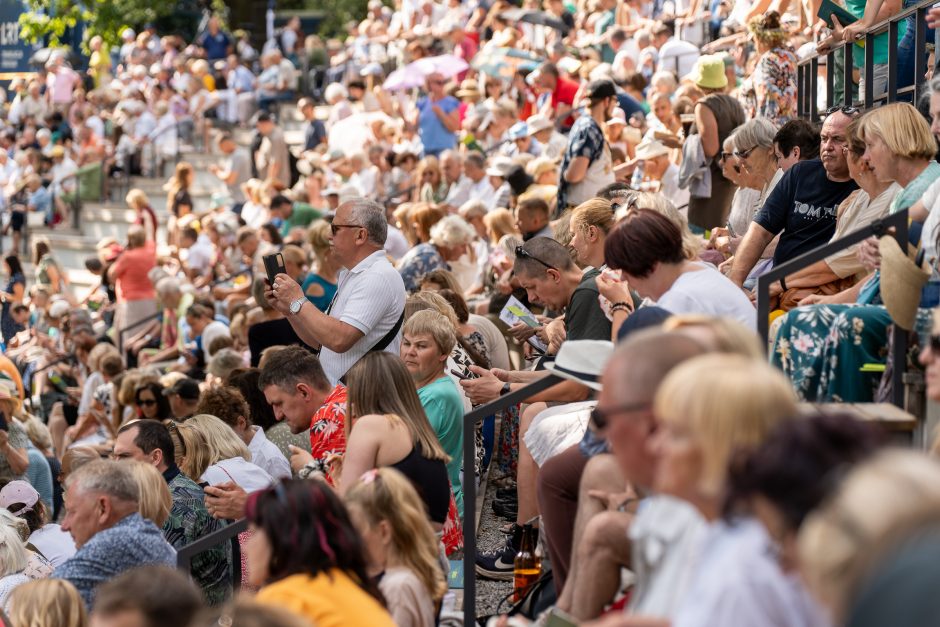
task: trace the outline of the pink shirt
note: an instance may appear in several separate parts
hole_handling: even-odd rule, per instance
[[[61,67],[54,73],[50,72],[47,77],[47,88],[51,94],[52,102],[56,104],[70,103],[72,100],[72,93],[76,84],[80,81],[79,75],[70,68]]]

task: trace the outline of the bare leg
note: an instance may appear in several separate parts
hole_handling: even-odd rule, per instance
[[[633,518],[632,514],[616,511],[604,511],[594,517],[585,525],[583,537],[575,552],[578,556],[576,569],[569,578],[565,589],[573,589],[572,596],[573,601],[569,613],[579,620],[587,620],[595,618],[600,615],[606,605],[612,602],[620,586],[620,575],[621,567],[630,565],[630,544],[627,533]]]
[[[579,491],[578,508],[575,520],[571,566],[569,576],[558,600],[558,608],[570,612],[574,602],[573,593],[573,574],[579,572],[581,557],[578,548],[584,535],[585,528],[591,519],[606,510],[606,503],[588,495],[590,490],[601,490],[607,492],[620,492],[624,490],[625,482],[621,471],[612,454],[601,454],[593,457],[589,460],[582,475]]]
[[[516,521],[520,526],[539,514],[536,487],[537,467],[525,444],[522,436],[527,431],[536,415],[548,408],[545,403],[534,403],[526,407],[520,417],[520,436],[519,440],[520,446],[517,473],[518,514]]]
[[[61,402],[57,402],[53,406],[50,412],[48,423],[50,433],[52,437],[54,449],[56,454],[60,459],[64,453],[64,444],[65,434],[68,427],[64,414],[63,406]]]

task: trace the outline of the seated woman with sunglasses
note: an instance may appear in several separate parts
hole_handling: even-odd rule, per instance
[[[800,302],[800,306],[781,318],[771,358],[789,376],[801,399],[811,402],[823,402],[837,399],[841,402],[871,402],[882,373],[862,372],[862,366],[872,363],[884,363],[884,348],[887,344],[887,329],[893,318],[883,305],[880,269],[879,241],[871,237],[859,248],[862,263],[873,272],[850,288],[832,295],[811,295]],[[888,213],[892,214],[911,208],[912,233],[915,244],[922,230],[915,225],[927,216],[915,206],[940,175],[940,165],[933,161],[936,150],[936,141],[926,120],[913,106],[905,103],[895,103],[871,110],[858,120],[857,135],[866,146],[862,158],[880,181],[893,181],[903,189],[890,202]],[[920,308],[907,320],[894,320],[904,327],[926,332],[929,328],[931,307],[938,305],[938,283],[930,282],[920,296]],[[924,232],[921,246],[927,251],[938,233]],[[931,101],[940,100],[940,91],[931,93]],[[897,280],[891,287],[901,287]]]
[[[135,390],[134,402],[137,414],[137,418],[144,419],[164,420],[170,418],[172,414],[168,399],[163,393],[164,389],[159,382],[152,381],[144,384]]]
[[[250,585],[262,587],[255,598],[259,603],[287,609],[322,627],[336,626],[353,627],[393,627],[394,623],[386,610],[377,586],[368,573],[365,546],[339,496],[322,481],[293,480],[284,482],[250,495],[245,510],[251,536],[245,545]]]

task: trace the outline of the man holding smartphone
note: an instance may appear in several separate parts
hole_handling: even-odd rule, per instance
[[[374,201],[361,198],[345,202],[338,207],[332,223],[331,248],[333,256],[344,268],[339,274],[337,294],[325,313],[309,304],[300,285],[286,274],[278,274],[264,293],[270,304],[284,314],[300,338],[311,347],[320,347],[320,361],[331,385],[335,385],[356,362],[371,350],[383,350],[398,354],[405,299],[405,289],[401,276],[388,260],[383,249],[388,229],[384,208]]]

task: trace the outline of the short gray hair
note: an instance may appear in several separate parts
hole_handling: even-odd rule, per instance
[[[448,215],[440,220],[430,228],[430,242],[436,246],[454,247],[471,243],[476,237],[477,233],[463,218],[458,215]]]
[[[68,476],[66,483],[68,487],[75,485],[80,492],[94,492],[104,494],[116,499],[131,502],[139,502],[140,495],[138,485],[129,466],[120,462],[105,460],[96,460],[83,465]]]
[[[181,292],[182,288],[178,278],[170,276],[164,276],[157,281],[155,288],[158,296],[162,298],[170,294],[177,294]]]
[[[364,198],[356,198],[343,203],[343,206],[348,206],[350,210],[350,219],[353,224],[360,225],[366,229],[369,241],[379,246],[384,246],[387,238],[388,225],[384,208],[375,201]]]
[[[733,134],[733,140],[735,149],[740,150],[749,150],[750,148],[759,146],[763,148],[772,149],[774,144],[774,138],[778,129],[768,118],[759,117],[749,120],[735,130]]]

